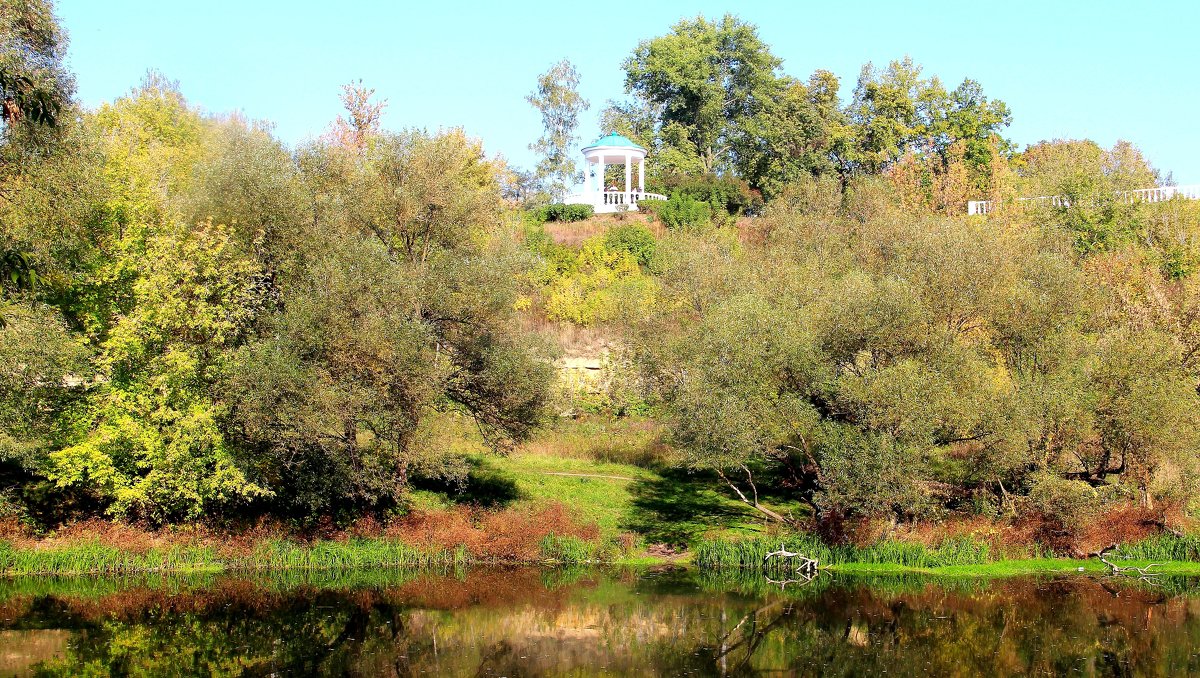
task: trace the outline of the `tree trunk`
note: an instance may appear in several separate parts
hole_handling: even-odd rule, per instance
[[[759,503],[756,489],[751,478],[749,482],[753,492],[754,496],[753,500],[747,497],[738,486],[731,481],[722,471],[718,469],[717,473],[722,480],[737,494],[741,501],[755,510],[761,513],[765,516],[783,524],[791,524],[792,521],[778,513],[766,507]],[[749,477],[750,475],[749,470],[743,467]]]

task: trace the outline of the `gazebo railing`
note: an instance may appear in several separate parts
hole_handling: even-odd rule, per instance
[[[1168,201],[1176,197],[1188,199],[1200,199],[1200,185],[1188,185],[1186,186],[1168,186],[1117,192],[1114,194],[1118,202],[1129,204],[1140,202],[1153,203]],[[1037,196],[1039,197],[1018,198],[1017,202],[1035,206],[1048,204],[1057,207],[1070,207],[1070,200],[1063,196]],[[967,215],[981,215],[993,212],[999,204],[995,201],[967,201]]]
[[[668,199],[664,195],[653,193],[637,191],[624,192],[608,191],[602,194],[603,198],[601,204],[611,206],[617,206],[624,205],[635,206],[639,201],[644,199],[663,200]]]

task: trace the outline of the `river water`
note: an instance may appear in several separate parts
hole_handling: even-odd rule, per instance
[[[0,675],[73,675],[650,676],[1076,675],[1091,676],[1200,676],[1200,583],[1170,578],[1149,584],[1081,576],[959,580],[825,575],[806,585],[776,586],[754,575],[708,575],[682,569],[620,570],[550,570],[529,568],[412,573],[394,572],[303,573],[193,577],[0,579]]]

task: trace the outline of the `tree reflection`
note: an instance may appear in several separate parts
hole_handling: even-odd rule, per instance
[[[823,577],[803,587],[780,591],[751,578],[698,576],[690,572],[574,572],[558,577],[536,569],[381,575],[361,580],[218,579],[193,585],[159,581],[136,581],[89,587],[10,586],[0,595],[7,652],[19,663],[0,667],[8,672],[48,675],[207,675],[330,674],[382,676],[737,675],[991,674],[1178,675],[1200,672],[1192,647],[1200,646],[1200,600],[1188,582],[1167,580],[1155,588],[1103,578],[944,581]],[[25,630],[47,630],[58,634],[51,642]]]

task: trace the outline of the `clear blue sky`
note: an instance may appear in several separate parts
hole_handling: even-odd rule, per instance
[[[848,97],[863,62],[885,63],[907,54],[953,87],[966,76],[980,81],[988,95],[1008,102],[1015,116],[1008,135],[1021,145],[1055,137],[1091,138],[1106,146],[1123,137],[1138,145],[1157,168],[1173,172],[1178,183],[1200,183],[1200,2],[1164,0],[1155,4],[1091,2],[992,2],[985,11],[972,2],[656,2],[600,3],[569,0],[552,3],[426,1],[422,2],[191,0],[59,0],[58,13],[71,38],[69,66],[77,74],[81,101],[90,107],[124,94],[152,67],[177,80],[188,99],[211,112],[239,110],[251,117],[275,122],[277,134],[290,145],[321,133],[339,112],[338,86],[360,78],[390,102],[383,121],[387,128],[459,126],[520,166],[533,164],[527,145],[540,134],[540,118],[524,100],[539,73],[564,56],[574,61],[582,76],[581,92],[593,105],[584,115],[581,133],[587,142],[599,135],[598,113],[608,99],[624,96],[621,63],[640,40],[663,34],[682,16],[736,14],[756,25],[789,74],[802,77],[821,67],[841,77],[843,97]]]

